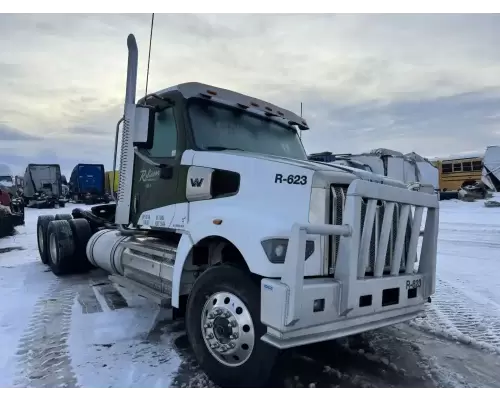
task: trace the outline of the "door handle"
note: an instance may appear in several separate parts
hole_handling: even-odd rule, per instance
[[[168,165],[161,165],[160,168],[160,179],[168,180],[173,178],[173,167]]]

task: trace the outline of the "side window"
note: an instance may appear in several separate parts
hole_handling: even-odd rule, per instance
[[[155,115],[155,129],[152,148],[148,152],[150,157],[155,158],[170,158],[176,156],[177,142],[177,130],[174,115],[174,108],[168,108]]]
[[[478,171],[482,170],[482,161],[473,161],[472,163],[472,167],[473,171]]]
[[[451,173],[452,171],[452,164],[450,163],[443,163],[442,166],[442,172],[445,173]]]

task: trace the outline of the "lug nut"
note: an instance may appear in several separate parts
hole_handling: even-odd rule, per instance
[[[237,326],[237,322],[235,321],[231,321],[231,325],[232,327],[236,327]]]

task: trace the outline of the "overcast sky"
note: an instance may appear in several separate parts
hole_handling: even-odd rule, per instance
[[[308,152],[325,151],[357,153],[379,147],[385,147],[404,152],[414,151],[429,157],[472,151],[482,151],[486,146],[500,143],[500,15],[178,15],[156,14],[149,85],[150,92],[187,81],[197,81],[242,92],[271,102],[299,113],[301,100],[311,130],[304,133],[303,140]],[[150,15],[29,15],[1,14],[0,20],[0,163],[9,163],[17,174],[30,162],[59,163],[66,174],[79,162],[98,162],[111,168],[115,125],[122,114],[127,53],[126,36],[135,33],[139,47],[139,96],[144,92]]]

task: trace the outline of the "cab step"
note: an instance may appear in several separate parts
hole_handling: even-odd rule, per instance
[[[128,278],[116,275],[110,275],[109,278],[110,281],[118,285],[123,287],[133,293],[137,295],[145,298],[153,302],[163,308],[171,308],[171,297],[147,286],[132,280]]]

